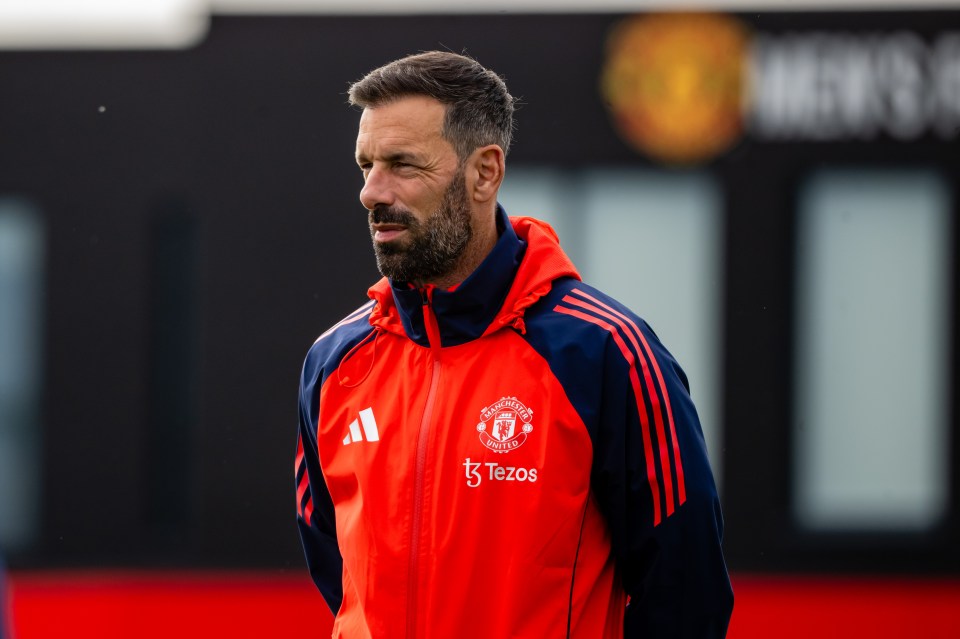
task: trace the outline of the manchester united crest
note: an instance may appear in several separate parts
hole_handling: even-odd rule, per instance
[[[675,13],[637,15],[618,23],[607,40],[607,56],[601,78],[601,91],[617,128],[625,140],[642,152],[670,164],[693,164],[713,158],[734,144],[743,132],[743,112],[747,90],[746,76],[750,37],[744,23],[723,14]]]
[[[498,453],[507,453],[521,446],[533,430],[532,421],[532,410],[527,407],[515,397],[504,397],[495,403],[481,410],[480,421],[476,426],[481,441],[486,447]]]

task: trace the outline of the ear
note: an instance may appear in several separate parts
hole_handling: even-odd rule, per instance
[[[473,154],[469,163],[470,171],[473,182],[471,192],[472,199],[477,202],[483,203],[496,200],[498,190],[503,180],[505,169],[504,153],[500,146],[495,144],[491,144],[476,149]]]

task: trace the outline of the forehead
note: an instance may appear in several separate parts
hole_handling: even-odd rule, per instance
[[[389,151],[406,150],[427,150],[440,144],[450,145],[442,137],[443,122],[445,114],[445,106],[438,101],[425,96],[408,96],[378,106],[365,108],[361,115],[357,140],[357,155],[371,156]]]

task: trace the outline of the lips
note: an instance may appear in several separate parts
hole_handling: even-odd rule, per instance
[[[375,224],[371,226],[371,228],[374,234],[373,239],[378,242],[388,242],[398,237],[406,231],[407,229],[406,225],[398,224]]]
[[[416,226],[416,219],[410,212],[396,206],[379,206],[369,212],[369,223],[372,236],[374,241],[380,243],[390,242]]]

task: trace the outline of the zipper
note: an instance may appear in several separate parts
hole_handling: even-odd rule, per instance
[[[406,635],[408,639],[416,639],[420,542],[424,501],[424,479],[427,457],[427,446],[441,368],[440,357],[441,348],[439,330],[432,306],[432,297],[433,287],[427,287],[421,291],[423,302],[423,316],[433,360],[430,386],[418,433],[415,466],[414,501],[412,518],[410,552],[408,572],[408,596],[407,629]]]

